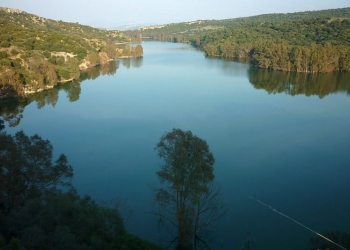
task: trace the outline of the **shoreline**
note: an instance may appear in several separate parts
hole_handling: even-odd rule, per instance
[[[54,85],[49,85],[44,87],[46,88],[40,88],[34,91],[35,90],[26,90],[26,86],[23,87],[23,91],[24,95],[23,96],[19,95],[2,95],[0,92],[0,100],[5,100],[3,99],[11,98],[26,97],[29,95],[41,92],[46,90],[51,89],[60,84],[62,84],[76,80],[79,80],[77,79],[72,78],[68,79],[65,79],[57,81],[58,82]],[[137,57],[133,56],[120,56],[120,57],[108,60],[103,63],[100,63],[100,62],[92,66],[79,68],[79,72],[83,72],[85,71],[101,65],[106,64],[112,61],[120,59],[135,58],[140,58],[144,56]]]

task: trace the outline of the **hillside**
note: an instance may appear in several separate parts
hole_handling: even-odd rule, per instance
[[[188,42],[204,50],[208,56],[215,56],[249,58],[254,66],[276,70],[318,73],[336,71],[350,71],[350,8],[283,14],[269,14],[249,17],[221,20],[202,20],[184,23],[145,27],[136,31],[129,31],[129,35],[135,37],[148,37],[152,40],[158,40],[174,42]]]
[[[141,33],[145,37],[149,37],[154,40],[174,41],[187,41],[196,36],[200,36],[206,34],[210,34],[216,31],[237,26],[248,25],[248,26],[254,23],[279,23],[299,21],[321,18],[350,18],[350,8],[344,8],[340,9],[336,9],[316,11],[289,13],[266,14],[254,16],[219,20],[199,20],[187,22],[158,25],[142,27],[135,31],[129,31],[129,34]]]
[[[70,23],[59,20],[60,21],[43,18],[20,10],[0,7],[0,18],[5,20],[9,23],[29,29],[33,30],[51,32],[56,32],[60,34],[80,37],[80,38],[92,40],[94,39],[105,40],[112,40],[116,42],[124,42],[128,41],[128,37],[127,37],[122,33],[116,30],[110,31],[94,28],[86,25],[82,25],[77,23]]]
[[[53,87],[59,82],[63,82],[79,78],[80,70],[92,67],[98,64],[102,64],[120,56],[135,57],[142,56],[143,51],[141,46],[131,47],[122,43],[130,41],[129,37],[118,31],[106,31],[75,23],[70,23],[46,19],[20,10],[5,8],[0,8],[0,96],[20,96]]]

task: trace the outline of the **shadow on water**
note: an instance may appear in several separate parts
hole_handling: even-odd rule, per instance
[[[79,80],[64,83],[56,85],[54,88],[31,94],[25,97],[0,99],[0,116],[6,123],[7,121],[9,127],[14,127],[18,125],[23,117],[23,114],[25,107],[33,102],[36,102],[38,110],[47,105],[55,106],[58,100],[60,91],[65,91],[67,98],[71,103],[79,100],[81,92],[81,82],[88,80],[93,80],[102,75],[115,75],[119,67],[119,60],[115,60],[105,64],[101,65],[82,71],[81,71]],[[121,59],[123,66],[129,69],[130,67],[134,68],[138,68],[142,66],[142,58],[127,58],[125,59]]]
[[[343,92],[350,96],[350,73],[337,72],[320,74],[313,74],[290,72],[274,71],[249,67],[248,74],[250,83],[257,89],[264,89],[270,94],[284,93],[288,95],[302,95],[309,96],[316,95],[321,98],[333,93]]]

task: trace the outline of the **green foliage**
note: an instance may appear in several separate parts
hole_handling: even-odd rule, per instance
[[[21,75],[17,72],[16,73],[15,69],[9,66],[4,66],[0,72],[0,95],[7,97],[14,96],[20,96],[24,94],[23,85],[23,79],[21,79]]]
[[[128,40],[125,35],[117,31],[109,31],[97,29],[75,23],[69,23],[42,18],[25,12],[17,12],[7,11],[7,8],[0,8],[0,66],[11,66],[15,72],[10,71],[11,75],[23,75],[22,80],[26,86],[21,89],[16,81],[9,80],[9,73],[4,72],[0,73],[0,95],[5,95],[22,96],[25,94],[36,92],[57,85],[59,81],[65,81],[69,79],[78,79],[80,74],[79,65],[86,61],[91,52],[95,52],[102,47],[108,52],[110,59],[118,57],[115,43],[121,43]],[[89,62],[91,63],[90,67],[95,65],[100,61],[95,59]],[[21,62],[11,63],[19,56]],[[42,65],[33,63],[33,58]],[[46,59],[46,64],[39,58]],[[66,59],[69,57],[74,57],[74,59]],[[8,90],[13,88],[13,92]]]
[[[58,74],[61,79],[70,79],[70,74],[67,69],[63,68],[58,68]]]
[[[26,51],[22,52],[20,56],[22,59],[26,59],[30,57],[32,53],[29,51]]]
[[[117,31],[110,31],[99,29],[84,25],[81,25],[77,23],[70,23],[66,22],[47,19],[31,14],[25,12],[15,13],[9,12],[4,8],[0,10],[0,19],[5,20],[4,24],[12,24],[16,25],[15,31],[19,31],[19,27],[27,31],[31,30],[35,30],[40,33],[50,32],[53,33],[57,33],[63,35],[67,35],[71,37],[75,37],[91,39],[108,40],[112,40],[116,42],[124,42],[128,40],[121,32]]]
[[[153,40],[157,40],[175,42],[188,42],[190,39],[196,46],[200,46],[200,42],[202,38],[208,35],[209,37],[213,34],[224,33],[230,32],[230,29],[236,29],[236,31],[243,31],[235,35],[241,39],[246,39],[245,36],[250,34],[251,32],[256,33],[255,29],[259,29],[260,26],[263,27],[270,24],[275,30],[279,28],[279,23],[290,23],[298,21],[305,21],[315,19],[322,19],[324,24],[326,24],[323,19],[332,17],[343,22],[348,22],[348,18],[350,18],[350,8],[343,8],[341,9],[336,9],[317,11],[282,14],[268,14],[249,17],[238,18],[219,20],[200,20],[188,22],[145,27],[135,31],[128,31],[127,34],[133,37],[149,37]],[[289,27],[283,30],[284,32],[288,31]],[[271,34],[276,32],[271,30]],[[260,37],[265,34],[260,33]],[[346,36],[348,34],[341,34]],[[248,30],[245,28],[251,28]]]
[[[0,47],[4,47],[5,48],[10,47],[11,44],[7,41],[1,41],[0,46]]]
[[[312,43],[309,47],[303,46],[292,46],[283,40],[275,43],[271,42],[267,42],[259,44],[251,51],[251,61],[254,66],[262,68],[277,70],[302,72],[323,73],[337,71],[350,71],[349,64],[347,63],[350,59],[350,46],[336,46],[329,43],[321,44]]]
[[[0,60],[0,65],[5,66],[10,66],[11,64],[10,60],[6,58],[4,58]]]
[[[15,49],[11,49],[11,54],[12,56],[16,56],[19,52]]]
[[[143,47],[142,46],[138,44],[135,48],[135,57],[138,57],[136,58],[141,57],[143,56]]]
[[[79,197],[71,184],[71,179],[73,175],[73,171],[65,156],[61,155],[54,163],[52,159],[52,153],[53,149],[51,143],[37,135],[29,137],[21,131],[12,136],[3,131],[3,121],[0,120],[0,248],[5,250],[12,249],[20,250],[25,249],[80,249],[84,250],[99,249],[161,249],[154,244],[143,240],[126,232],[124,226],[123,219],[119,213],[117,207],[103,207],[96,204],[89,196]]]
[[[4,59],[9,57],[8,56],[6,52],[7,51],[0,51],[0,59]]]
[[[116,43],[110,42],[109,42],[103,47],[105,48],[102,48],[101,52],[105,52],[109,58],[116,58],[118,56],[117,52],[117,48],[115,44]]]
[[[98,64],[99,60],[99,56],[97,52],[95,51],[91,51],[88,55],[87,59],[90,63],[90,65],[94,65]]]
[[[183,131],[179,129],[173,129],[172,131],[163,135],[155,148],[160,158],[164,160],[164,165],[161,166],[161,170],[156,173],[161,184],[165,184],[161,188],[157,189],[155,198],[162,210],[171,209],[170,216],[164,213],[158,215],[165,218],[177,227],[177,249],[186,249],[191,247],[196,235],[196,222],[200,213],[198,212],[203,196],[210,193],[209,185],[214,179],[213,168],[214,158],[206,142],[198,137],[193,135],[190,131]]]
[[[189,42],[193,45],[204,50],[207,56],[220,56],[230,58],[236,57],[241,58],[249,58],[254,66],[264,68],[276,70],[319,73],[335,71],[349,71],[350,52],[349,54],[350,40],[350,8],[284,14],[269,14],[250,17],[221,20],[200,20],[191,22],[163,25],[143,28],[137,31],[127,32],[131,36],[149,37],[153,40],[176,42]]]
[[[7,215],[2,230],[4,235],[9,234],[18,235],[23,245],[28,249],[111,249],[115,248],[118,238],[125,234],[123,221],[116,209],[100,207],[88,197],[80,198],[76,194],[72,193],[47,192],[42,199],[35,198],[30,200],[19,209],[13,211]],[[104,246],[103,248],[98,246]]]
[[[11,63],[10,63],[12,67],[16,70],[18,70],[18,71],[22,69],[21,61],[22,63],[21,59],[17,58],[15,60],[11,60]]]
[[[44,51],[43,54],[44,57],[47,58],[51,58],[51,53],[47,51]]]
[[[65,58],[63,56],[60,56],[56,57],[56,61],[55,59],[56,63],[55,64],[62,66],[65,64]]]
[[[0,171],[1,175],[0,190],[0,207],[3,212],[8,213],[13,209],[18,208],[34,197],[40,197],[48,190],[55,190],[61,187],[71,187],[71,179],[73,175],[72,167],[68,163],[65,155],[60,155],[56,161],[52,162],[53,150],[52,146],[48,140],[43,140],[40,136],[36,135],[29,137],[21,131],[12,136],[4,134],[0,134],[1,139],[0,150]]]
[[[131,46],[127,45],[124,47],[123,48],[122,56],[130,57],[131,55]]]
[[[79,79],[80,74],[79,63],[77,59],[73,57],[68,57],[65,63],[65,68],[69,74],[69,78],[65,78],[68,79]]]
[[[350,27],[347,22],[342,21],[330,17],[326,18],[320,18],[300,20],[258,23],[256,22],[247,23],[243,25],[236,25],[201,37],[201,41],[200,45],[209,56],[216,55],[227,57],[245,57],[250,58],[254,66],[276,70],[319,73],[335,71],[349,71],[347,63],[350,59],[349,50],[350,32]],[[192,44],[198,44],[193,39]]]

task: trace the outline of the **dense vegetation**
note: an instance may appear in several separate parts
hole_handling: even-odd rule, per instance
[[[45,19],[22,11],[4,8],[0,8],[0,96],[22,96],[28,93],[37,92],[41,90],[51,88],[59,82],[68,81],[74,79],[78,79],[80,75],[80,70],[92,67],[98,64],[102,64],[119,57],[141,57],[144,52],[140,44],[135,47],[129,45],[121,44],[129,40],[126,36],[117,31],[108,31],[96,29],[88,26]]]
[[[350,71],[350,8],[286,14],[272,14],[241,18],[223,20],[219,21],[215,20],[199,21],[150,27],[127,33],[134,37],[148,37],[153,40],[158,40],[176,42],[189,42],[195,46],[203,49],[208,56],[220,56],[228,58],[249,58],[254,66],[268,69],[288,71],[319,73],[337,71]]]
[[[110,207],[104,207],[97,205],[88,195],[83,198],[78,196],[71,182],[73,175],[73,169],[69,164],[65,155],[62,154],[53,162],[53,148],[50,142],[37,135],[28,137],[22,130],[14,135],[10,135],[3,131],[4,127],[2,119],[0,122],[0,249],[114,249],[161,249],[157,245],[143,240],[136,236],[130,234],[125,230],[123,219],[120,214],[118,206]]]

